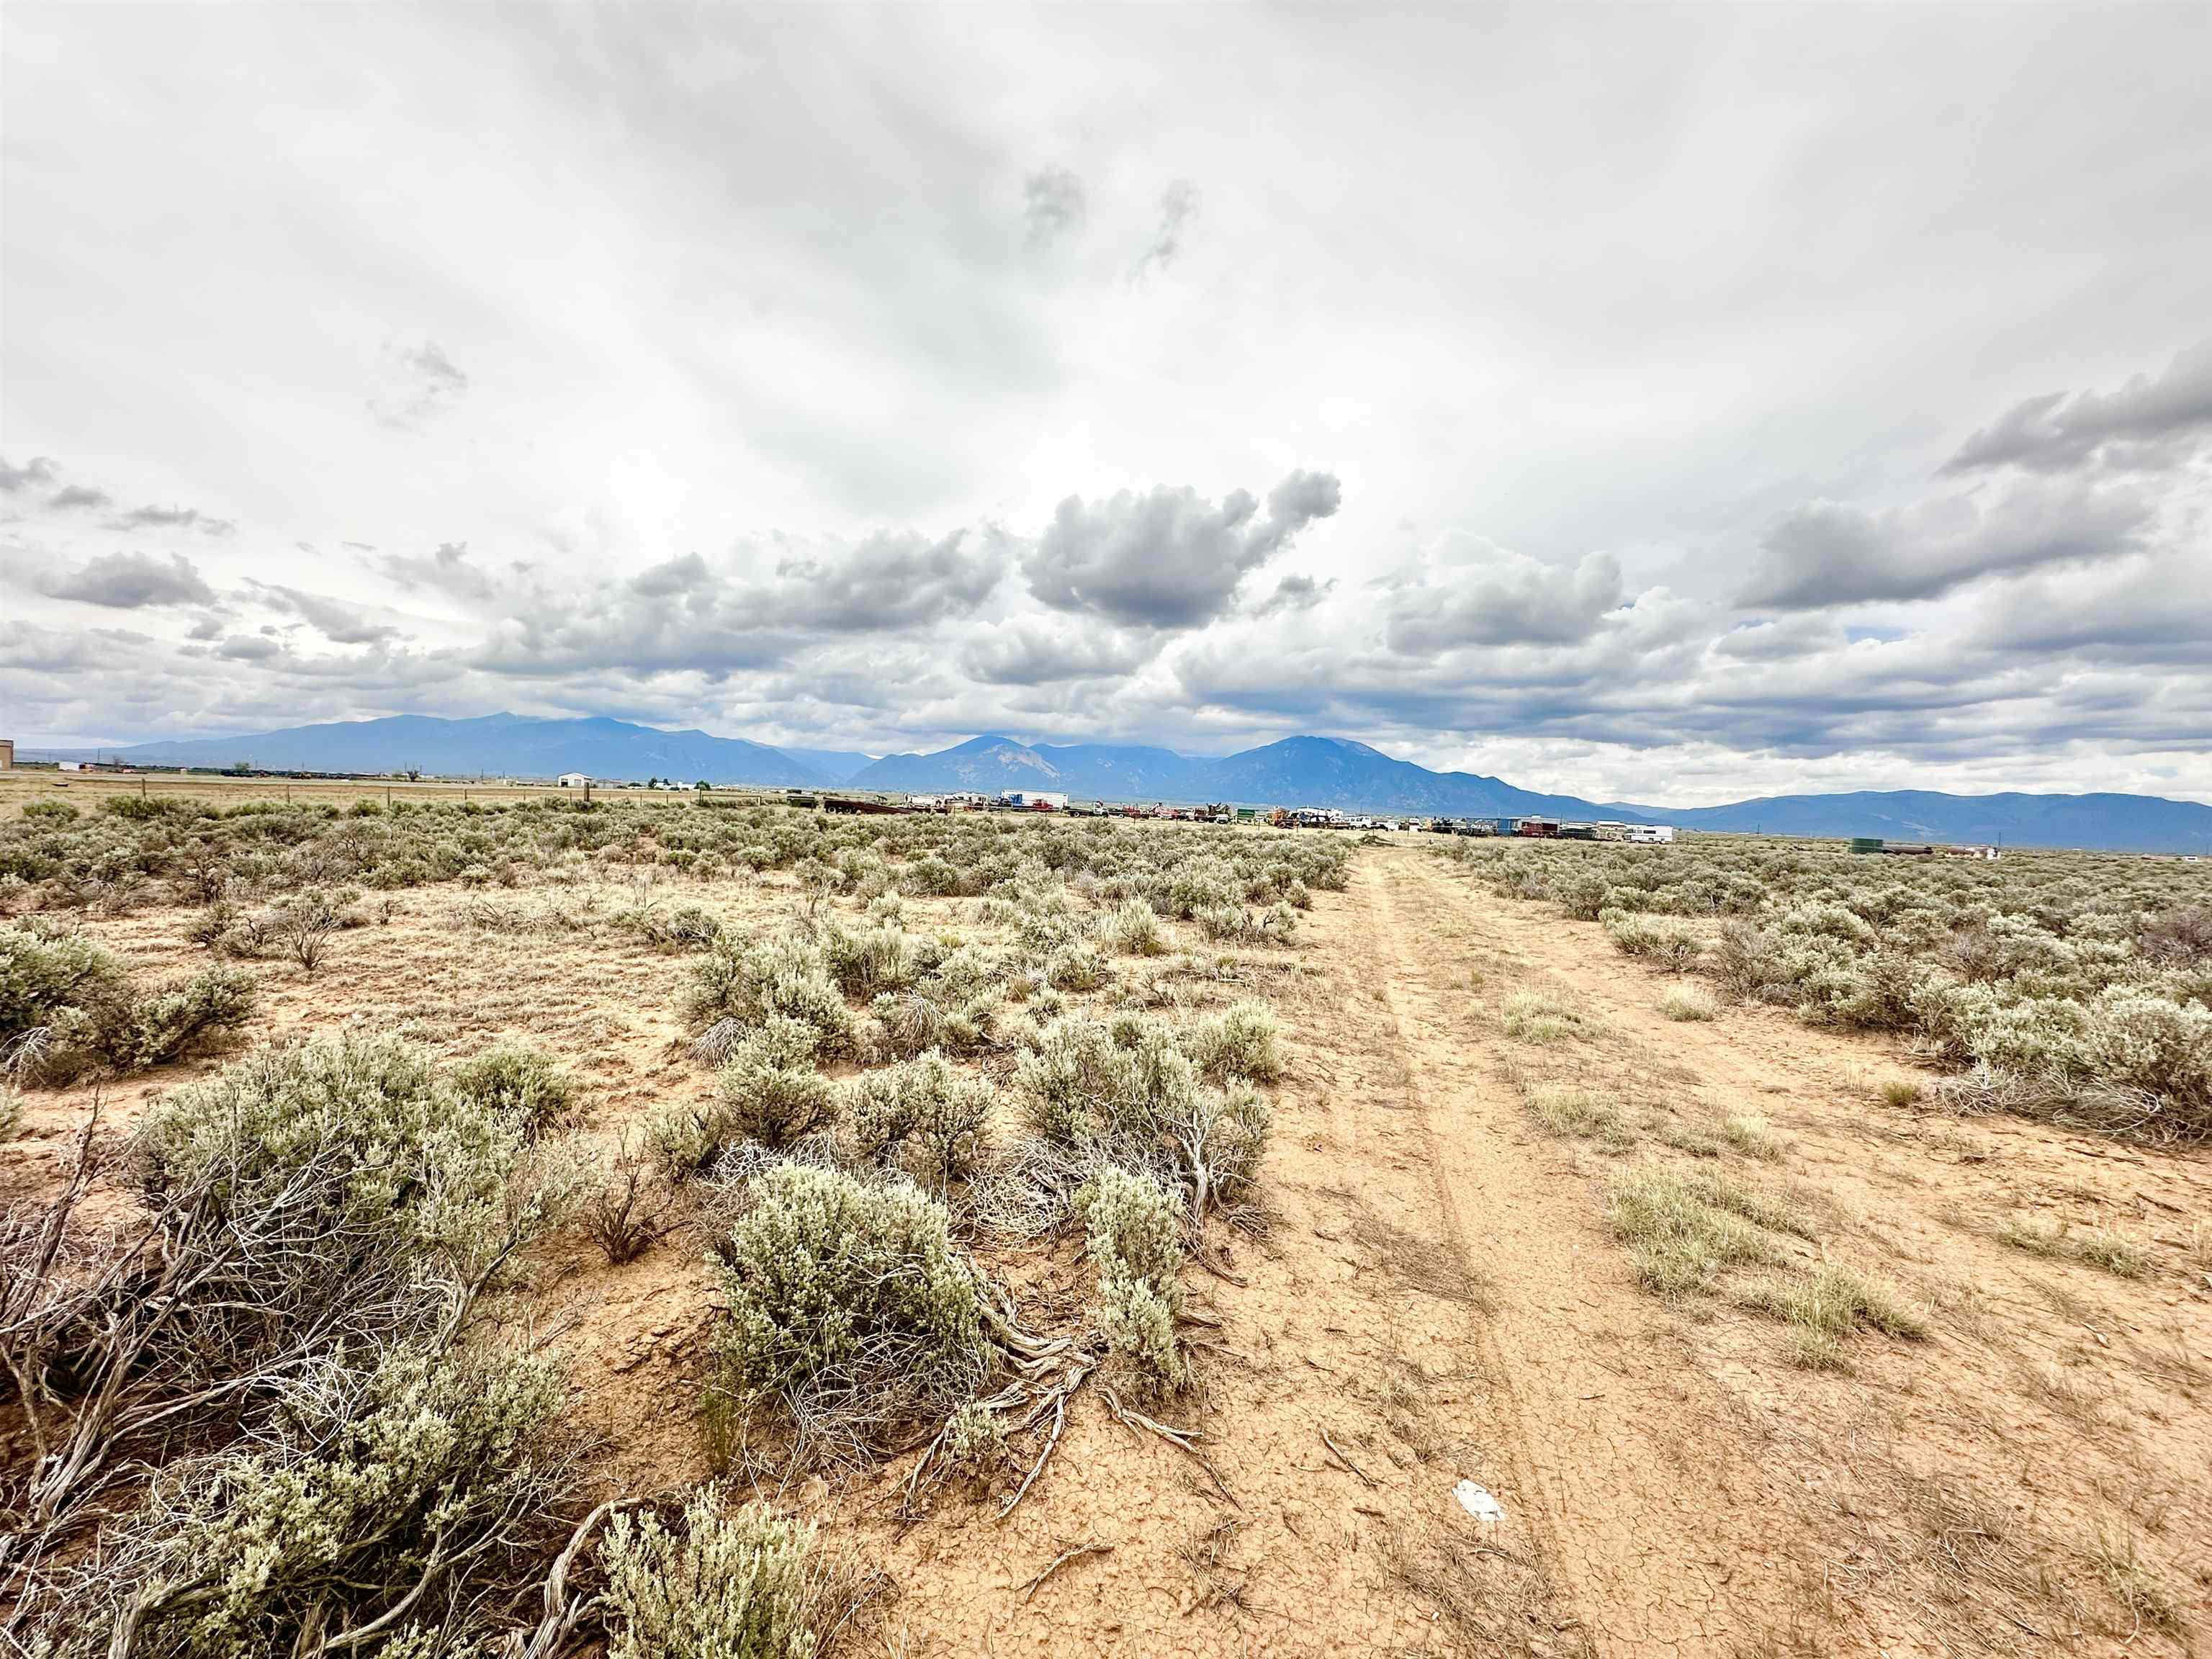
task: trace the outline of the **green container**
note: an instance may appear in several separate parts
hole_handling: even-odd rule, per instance
[[[1853,854],[1880,854],[1883,849],[1884,842],[1882,838],[1870,837],[1855,837],[1851,839],[1850,850]]]

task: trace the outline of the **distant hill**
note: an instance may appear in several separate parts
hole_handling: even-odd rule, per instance
[[[1826,836],[1877,836],[1891,841],[2088,848],[2127,851],[2212,852],[2212,805],[2125,793],[2050,794],[2016,793],[1966,796],[1919,790],[1766,797],[1714,807],[1666,811],[1666,820],[1687,828],[1722,832]],[[1649,816],[1662,810],[1640,805],[1617,809]]]
[[[1522,789],[1492,776],[1431,770],[1349,739],[1301,735],[1220,758],[1191,757],[1160,747],[1089,744],[1056,745],[988,734],[936,752],[871,757],[857,751],[786,750],[693,730],[669,732],[612,719],[538,720],[504,713],[467,720],[408,716],[304,726],[244,736],[150,744],[100,753],[136,763],[222,768],[241,760],[264,769],[373,773],[415,769],[431,775],[547,777],[572,769],[611,781],[663,778],[765,787],[842,787],[891,793],[1024,788],[1058,790],[1080,799],[1318,806],[1355,811],[1474,817],[1528,814],[1667,823],[1693,830],[1901,840],[2212,854],[2212,805],[2118,793],[1956,795],[1917,791],[1777,796],[1700,809],[1607,803]]]
[[[1006,737],[988,734],[936,753],[893,755],[875,762],[848,780],[853,787],[890,791],[974,790],[989,792],[1022,788],[1062,791],[1076,796],[1120,800],[1196,799],[1203,793],[1202,776],[1212,763],[1184,757],[1167,750],[1141,746],[1026,744]]]
[[[1299,736],[1219,759],[1188,757],[1163,749],[1140,746],[1027,744],[1004,736],[988,735],[936,753],[889,756],[853,777],[852,787],[889,791],[1045,789],[1111,800],[1225,801],[1243,805],[1297,805],[1340,809],[1473,816],[1533,813],[1597,814],[1597,806],[1579,798],[1531,793],[1490,778],[1460,773],[1441,774],[1388,757],[1367,744],[1344,739]]]
[[[845,785],[857,773],[873,763],[877,757],[860,751],[823,750],[778,745],[778,751],[812,770],[823,782],[833,785]]]
[[[228,738],[154,743],[102,752],[131,763],[222,768],[241,761],[262,769],[370,773],[417,769],[428,775],[548,777],[572,770],[609,780],[642,780],[653,776],[710,783],[785,787],[817,786],[833,780],[778,750],[744,739],[719,738],[695,730],[668,732],[607,718],[547,720],[500,714],[465,720],[410,715],[309,726]]]

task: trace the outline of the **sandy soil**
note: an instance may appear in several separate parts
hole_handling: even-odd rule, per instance
[[[1261,990],[1283,1014],[1291,1055],[1265,1177],[1270,1226],[1212,1239],[1223,1273],[1188,1270],[1205,1388],[1168,1417],[1199,1432],[1220,1486],[1193,1459],[1116,1421],[1088,1390],[1037,1488],[1003,1523],[986,1495],[940,1491],[918,1519],[899,1512],[909,1460],[781,1493],[890,1586],[868,1647],[900,1654],[2181,1653],[2212,1625],[2212,1287],[2193,1227],[2212,1214],[2212,1160],[1879,1104],[1875,1089],[1908,1064],[1881,1044],[1810,1030],[1776,1010],[1729,1009],[1711,1024],[1671,1024],[1654,1006],[1665,982],[1613,951],[1597,928],[1500,899],[1411,842],[1363,850],[1347,893],[1320,895],[1298,950],[1249,953],[1237,981],[1197,988],[1217,1002]],[[527,1038],[572,1065],[593,1096],[588,1132],[609,1147],[664,1099],[712,1087],[678,1048],[673,1009],[685,964],[605,925],[622,890],[468,894],[448,889],[398,895],[389,917],[341,936],[318,976],[268,963],[253,1038],[354,1019],[404,1030],[458,1058],[501,1035]],[[1690,1160],[1680,1130],[1744,1110],[1761,1113],[1787,1143],[1778,1164],[1720,1163],[1800,1191],[1823,1217],[1819,1253],[1882,1278],[1929,1313],[1926,1341],[1856,1337],[1844,1373],[1796,1369],[1776,1322],[1717,1297],[1672,1305],[1638,1290],[1602,1218],[1606,1176],[1638,1159]],[[554,1240],[524,1314],[570,1356],[578,1420],[605,1437],[610,1486],[653,1492],[708,1473],[696,1412],[714,1299],[696,1239],[680,1230],[636,1263],[611,1270],[580,1236]],[[2008,1249],[1991,1230],[2013,1214],[2100,1221],[2142,1240],[2154,1267],[2140,1282]],[[1620,1154],[1542,1133],[1521,1101],[1532,1079],[1609,1090],[1652,1126]],[[1040,1326],[1075,1325],[1085,1288],[1073,1238],[990,1255]],[[0,1182],[17,1191],[42,1179],[90,1097],[37,1094],[23,1135],[0,1153]],[[1497,1017],[1505,994],[1530,988],[1563,994],[1592,1022],[1588,1038],[1541,1050],[1505,1037]],[[93,929],[156,976],[194,966],[179,912],[151,911]],[[682,890],[740,922],[788,908],[790,892],[728,884]],[[191,1067],[108,1091],[118,1124]],[[1466,1480],[1495,1495],[1504,1518],[1478,1521],[1452,1494]],[[1034,1587],[1038,1571],[1081,1545],[1099,1545]]]

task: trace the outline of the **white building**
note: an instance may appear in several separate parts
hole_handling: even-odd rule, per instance
[[[564,788],[580,788],[588,787],[592,781],[587,775],[572,772],[561,775],[557,781],[558,787]]]

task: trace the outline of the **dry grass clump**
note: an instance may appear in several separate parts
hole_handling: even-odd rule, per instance
[[[1717,1127],[1724,1142],[1744,1156],[1767,1162],[1778,1162],[1785,1152],[1785,1143],[1759,1114],[1731,1114],[1722,1118]]]
[[[1685,925],[1609,908],[1601,913],[1599,919],[1608,938],[1622,952],[1679,971],[1694,967],[1705,951],[1703,943],[1696,932]]]
[[[1808,1369],[1837,1369],[1844,1364],[1844,1342],[1856,1329],[1871,1328],[1895,1337],[1917,1340],[1925,1336],[1929,1327],[1923,1316],[1904,1304],[1892,1291],[1839,1264],[1824,1261],[1814,1272],[1770,1281],[1753,1289],[1742,1298],[1743,1304],[1772,1314],[1790,1326],[1791,1352],[1796,1363]]]
[[[1703,1022],[1716,1019],[1719,1012],[1718,1006],[1709,994],[1693,986],[1679,984],[1668,988],[1659,999],[1657,1008],[1665,1018],[1678,1022]]]
[[[1881,1085],[1878,1093],[1882,1103],[1892,1109],[1902,1110],[1917,1103],[1923,1098],[1923,1089],[1917,1079],[1908,1078],[1893,1078],[1885,1080]]]
[[[1746,1212],[1771,1212],[1768,1204],[1747,1189],[1713,1178],[1647,1167],[1616,1176],[1606,1194],[1606,1217],[1613,1236],[1629,1248],[1638,1282],[1649,1290],[1671,1297],[1713,1290],[1726,1269],[1742,1265],[1772,1265],[1784,1257],[1765,1224]]]
[[[1632,1150],[1638,1140],[1617,1102],[1584,1088],[1551,1087],[1534,1090],[1524,1096],[1529,1113],[1547,1133],[1560,1138],[1581,1138],[1595,1139],[1609,1152],[1620,1153]]]
[[[1607,1189],[1606,1214],[1613,1235],[1629,1248],[1639,1284],[1673,1299],[1720,1291],[1732,1270],[1747,1267],[1786,1268],[1790,1257],[1782,1237],[1810,1239],[1814,1231],[1803,1206],[1791,1198],[1706,1171],[1690,1173],[1648,1166],[1617,1176]],[[1844,1341],[1859,1329],[1873,1329],[1902,1339],[1924,1336],[1927,1320],[1887,1288],[1838,1263],[1824,1261],[1808,1272],[1788,1271],[1769,1275],[1733,1292],[1738,1305],[1769,1314],[1790,1327],[1791,1357],[1808,1369],[1833,1369],[1844,1364]]]
[[[2184,1634],[2185,1625],[2181,1605],[2156,1571],[2144,1561],[2133,1538],[2100,1534],[2092,1558],[2108,1590],[2136,1627],[2127,1633],[2131,1637],[2143,1626],[2177,1638]]]
[[[2116,1232],[2102,1227],[2074,1228],[2068,1224],[2015,1215],[2008,1217],[1997,1227],[1994,1237],[2007,1246],[2039,1257],[2070,1261],[2094,1267],[2124,1278],[2143,1279],[2152,1270],[2149,1255],[2142,1246]]]
[[[1571,1004],[1557,994],[1523,990],[1512,993],[1505,999],[1501,1010],[1501,1029],[1507,1036],[1539,1046],[1557,1046],[1594,1033],[1597,1026]]]

